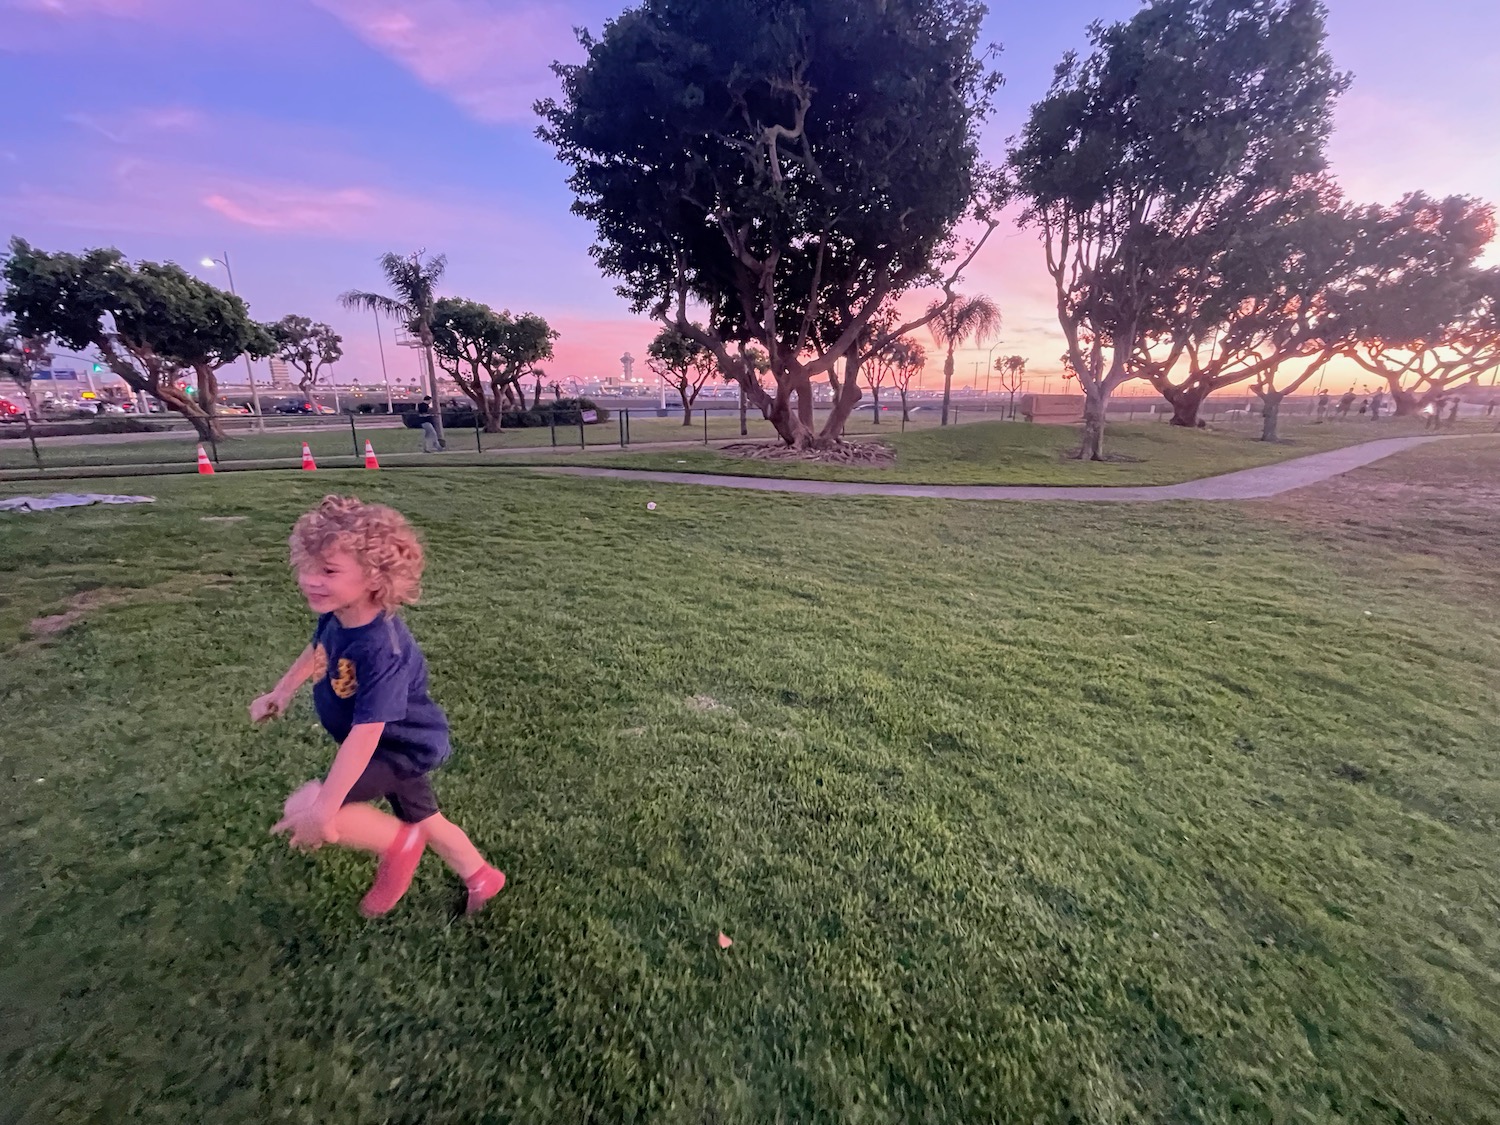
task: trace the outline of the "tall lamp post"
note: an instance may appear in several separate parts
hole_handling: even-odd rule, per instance
[[[387,414],[394,414],[393,402],[390,379],[383,347],[383,334],[381,330],[378,310],[372,309],[372,316],[374,317],[377,334],[377,341],[385,386],[387,403]]]
[[[993,368],[993,354],[1003,341],[998,341],[988,349],[985,368],[984,411],[988,411],[990,391],[990,378]]]
[[[255,379],[250,357],[247,352],[244,357],[247,372],[248,384],[256,418],[256,428],[258,432],[265,433],[264,417],[258,389]],[[232,295],[237,296],[228,254],[225,250],[220,258],[206,257],[202,260],[202,265],[210,269],[221,264],[225,269]]]

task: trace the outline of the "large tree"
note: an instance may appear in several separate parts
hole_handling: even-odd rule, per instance
[[[18,238],[12,240],[3,272],[6,286],[1,306],[13,316],[17,330],[27,336],[51,338],[74,350],[95,347],[110,370],[135,391],[146,393],[187,418],[204,440],[223,436],[216,419],[217,370],[246,354],[259,359],[272,353],[270,332],[250,319],[243,300],[203,282],[172,263],[129,262],[115,249],[96,249],[80,254],[43,252]]]
[[[1366,268],[1343,296],[1343,312],[1350,326],[1347,353],[1367,371],[1386,381],[1398,416],[1411,415],[1500,364],[1500,268],[1478,265],[1495,236],[1495,210],[1491,204],[1459,195],[1438,200],[1416,192],[1389,207],[1367,207],[1361,213],[1356,253]]]
[[[480,302],[444,297],[436,302],[432,323],[436,358],[481,412],[487,432],[499,432],[507,403],[519,411],[527,408],[522,378],[541,375],[537,363],[553,357],[553,342],[559,335],[542,316],[527,312],[514,317],[509,310],[498,312]]]
[[[993,369],[998,373],[1001,391],[1008,393],[1007,416],[1013,418],[1015,414],[1015,404],[1016,396],[1024,384],[1025,374],[1028,361],[1025,357],[1017,355],[996,358]]]
[[[909,394],[912,382],[919,379],[926,363],[926,352],[920,343],[908,337],[891,340],[877,356],[889,359],[891,366],[890,379],[901,401],[903,423],[910,421]]]
[[[437,287],[446,270],[447,260],[445,254],[426,258],[420,250],[404,256],[391,252],[384,253],[378,261],[392,293],[388,294],[352,290],[340,295],[340,301],[346,308],[373,311],[393,319],[407,331],[416,336],[421,344],[427,373],[428,389],[434,405],[431,422],[441,439],[443,431],[442,411],[434,355],[434,339],[432,327]]]
[[[0,323],[0,377],[13,382],[25,397],[29,415],[38,417],[38,405],[35,394],[34,381],[37,372],[47,368],[52,358],[48,342],[44,337],[23,337],[9,320]]]
[[[1065,55],[1048,95],[1035,106],[1009,162],[1013,184],[1024,205],[1023,222],[1041,232],[1070,367],[1087,399],[1081,458],[1103,459],[1107,401],[1118,386],[1139,374],[1140,353],[1184,347],[1176,318],[1195,316],[1195,301],[1213,284],[1212,255],[1228,246],[1303,179],[1321,172],[1333,101],[1347,83],[1324,51],[1324,10],[1318,0],[1156,0],[1130,20],[1089,29],[1094,50],[1087,58]]]
[[[941,419],[941,426],[949,425],[951,393],[955,362],[954,352],[970,339],[979,344],[998,333],[1003,321],[998,306],[987,296],[975,295],[934,303],[929,312],[931,317],[928,327],[937,345],[945,349],[944,380]]]
[[[684,334],[671,327],[663,327],[648,347],[646,364],[650,371],[673,389],[681,402],[684,427],[691,424],[692,409],[706,383],[718,370],[718,363],[712,351],[698,340]]]
[[[587,62],[556,66],[564,96],[538,104],[542,135],[571,169],[576,212],[596,226],[594,256],[637,312],[645,312],[706,347],[789,445],[812,448],[836,443],[860,394],[857,377],[838,379],[834,366],[856,351],[875,351],[886,342],[866,333],[877,312],[910,288],[938,284],[949,298],[961,272],[995,227],[995,179],[978,159],[978,133],[998,81],[976,48],[984,7],[973,0],[645,0],[594,35],[580,33]],[[772,387],[764,388],[736,354],[739,341],[756,341],[768,356]],[[812,383],[821,376],[839,388],[822,428],[815,425]],[[890,329],[897,337],[931,320],[931,313]],[[978,220],[966,239],[957,232],[965,216]]]
[[[298,372],[299,384],[304,396],[311,399],[323,371],[343,357],[342,338],[329,324],[311,321],[308,317],[290,313],[270,327],[276,350],[274,355]]]
[[[865,356],[860,368],[873,397],[875,408],[875,422],[879,424],[879,390],[888,384],[896,389],[902,406],[902,421],[909,421],[908,395],[911,382],[919,374],[926,362],[926,353],[917,341],[909,337],[889,338],[881,347]]]

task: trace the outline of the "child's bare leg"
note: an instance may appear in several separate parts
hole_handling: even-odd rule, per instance
[[[341,808],[335,818],[334,825],[339,844],[359,850],[382,854],[392,846],[401,827],[400,821],[368,804],[354,802]],[[321,781],[310,781],[301,786],[288,797],[284,805],[284,816],[291,818],[301,814],[316,800],[321,790]]]
[[[335,818],[334,827],[338,835],[337,844],[376,854],[384,854],[393,845],[403,824],[395,817],[365,803],[352,803],[342,807]]]
[[[505,886],[506,878],[503,872],[489,865],[463,831],[440,814],[435,814],[420,823],[428,843],[464,881],[468,892],[467,913],[473,914],[479,910]]]
[[[425,832],[428,843],[440,856],[449,867],[463,879],[468,879],[487,865],[483,857],[461,828],[449,821],[441,814],[437,813],[420,822],[419,827]]]

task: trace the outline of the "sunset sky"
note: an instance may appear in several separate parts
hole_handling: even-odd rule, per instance
[[[450,256],[447,292],[544,315],[563,332],[552,374],[589,379],[618,371],[622,351],[642,355],[654,329],[630,315],[589,259],[590,228],[572,216],[562,170],[535,135],[531,103],[554,88],[548,62],[578,57],[571,27],[598,28],[623,5],[614,0],[0,0],[0,237],[16,233],[49,250],[114,245],[131,257],[175,260],[213,279],[198,260],[228,251],[240,293],[262,321],[294,311],[331,322],[348,337],[338,380],[379,377],[373,324],[338,308],[339,291],[379,287],[378,253],[424,247]],[[1335,172],[1354,199],[1387,201],[1414,189],[1500,199],[1500,7],[1491,0],[1329,0],[1330,49],[1356,82],[1341,104],[1331,155]],[[1065,49],[1082,48],[1088,21],[1126,17],[1139,6],[1132,0],[993,2],[987,37],[1004,45],[1005,86],[985,142],[987,155],[998,160]],[[1056,371],[1061,347],[1034,236],[1008,228],[980,257],[964,288],[996,297],[1007,320],[1000,349],[1029,356],[1034,372]],[[390,353],[393,377],[416,373],[410,352]],[[981,352],[959,357],[960,382],[970,379]]]

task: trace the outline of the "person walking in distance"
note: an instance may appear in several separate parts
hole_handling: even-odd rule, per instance
[[[432,401],[430,396],[424,396],[417,408],[418,415],[423,419],[421,425],[423,437],[422,452],[429,453],[441,451],[444,447],[444,443],[439,437],[433,424],[430,420],[432,413]]]

